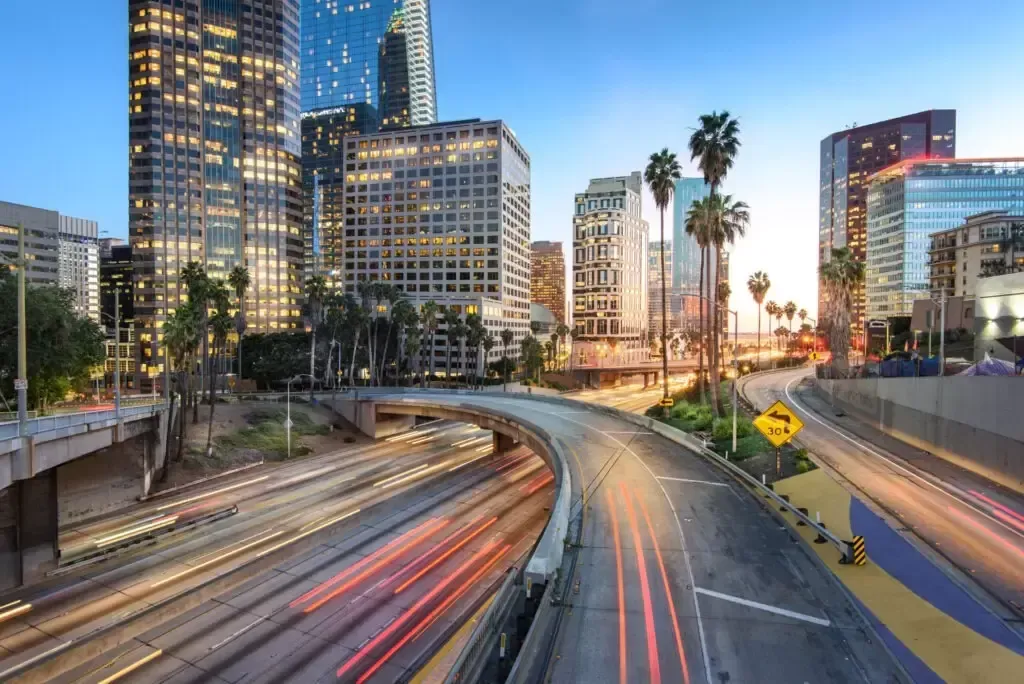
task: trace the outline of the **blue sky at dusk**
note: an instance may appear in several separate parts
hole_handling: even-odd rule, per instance
[[[571,241],[572,196],[592,178],[640,170],[650,153],[666,145],[681,155],[687,172],[696,172],[684,148],[699,113],[725,108],[741,119],[743,148],[724,189],[751,206],[750,234],[734,249],[732,271],[733,303],[741,306],[742,330],[752,330],[755,312],[744,283],[753,270],[768,270],[774,285],[769,298],[815,309],[818,151],[820,138],[853,122],[862,124],[930,108],[958,109],[958,156],[1024,156],[1024,45],[1020,42],[1024,3],[1013,0],[864,0],[854,3],[808,0],[787,2],[659,0],[509,0],[431,0],[440,119],[503,118],[516,132],[532,160],[532,234],[535,239]],[[4,46],[0,53],[0,131],[0,199],[43,207],[95,220],[114,237],[127,235],[127,7],[121,0],[52,0],[46,3],[4,2],[0,10]],[[644,210],[656,239],[658,215],[648,195]]]

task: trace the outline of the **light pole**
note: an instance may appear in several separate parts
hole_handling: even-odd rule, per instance
[[[120,321],[119,316],[120,312],[119,301],[120,289],[114,289],[114,301],[115,303],[113,319],[115,331],[114,339],[115,341],[115,362],[114,377],[115,391],[114,395],[115,403],[115,419],[120,420],[121,398],[120,361]],[[109,314],[101,313],[101,314],[110,318]]]
[[[290,385],[295,380],[304,377],[311,377],[311,389],[312,387],[312,382],[315,381],[315,377],[309,374],[298,374],[288,379],[286,386],[286,420],[285,424],[286,432],[287,458],[290,459],[291,449],[291,435],[292,421],[290,415]]]

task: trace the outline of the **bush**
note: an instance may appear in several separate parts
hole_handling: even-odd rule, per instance
[[[713,438],[715,441],[727,439],[731,440],[732,434],[732,416],[720,418],[715,420],[712,432]],[[745,418],[739,418],[737,422],[737,438],[740,439],[750,436],[754,433],[754,427],[751,421]]]
[[[796,461],[795,468],[796,472],[800,474],[808,472],[816,468],[814,464],[808,460],[799,459]]]

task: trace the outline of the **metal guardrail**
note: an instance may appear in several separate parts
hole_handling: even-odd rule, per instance
[[[494,640],[499,634],[511,607],[517,599],[521,584],[522,567],[517,567],[510,571],[495,594],[493,600],[474,628],[464,647],[445,680],[445,684],[454,684],[471,681],[479,669],[484,651],[493,648]]]
[[[34,435],[88,424],[115,420],[117,416],[114,409],[98,411],[86,411],[48,416],[29,419],[26,426],[28,435]],[[120,413],[120,420],[135,420],[152,416],[166,409],[166,402],[162,402],[133,406],[122,406]],[[19,423],[14,421],[0,423],[0,440],[13,439],[19,437]]]

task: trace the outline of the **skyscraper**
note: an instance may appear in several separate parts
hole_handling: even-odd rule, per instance
[[[147,0],[129,0],[129,78],[130,122],[129,236],[133,252],[138,339],[141,348],[139,373],[144,388],[165,369],[160,343],[162,323],[187,297],[179,278],[180,271],[190,260],[203,263],[211,277],[224,279],[236,264],[248,267],[252,281],[248,294],[248,330],[257,333],[295,328],[300,320],[302,246],[298,63],[299,20],[298,0],[253,0],[244,4],[210,0],[159,6]]]
[[[99,322],[100,316],[99,289],[99,263],[98,224],[94,221],[61,215],[59,219],[58,240],[58,282],[60,286],[73,292],[76,312]]]
[[[648,330],[656,335],[660,335],[662,322],[662,295],[661,260],[662,246],[660,241],[651,241],[648,246],[648,256],[647,279],[649,319]],[[678,326],[678,311],[672,306],[673,300],[671,289],[666,295],[666,304],[668,305],[667,324],[670,331]],[[665,264],[666,282],[670,279],[673,272],[674,243],[666,240],[665,247]]]
[[[532,243],[531,250],[530,294],[531,302],[543,305],[553,313],[558,322],[562,324],[566,323],[565,284],[566,273],[562,242],[537,241]]]
[[[593,179],[585,192],[575,195],[573,280],[574,322],[580,334],[578,349],[581,362],[595,364],[607,358],[616,363],[638,362],[646,358],[649,351],[647,336],[648,313],[647,284],[644,279],[649,229],[642,217],[642,178],[640,172],[633,172],[629,176]]]
[[[669,298],[670,318],[674,317],[675,323],[670,322],[670,327],[678,327],[685,330],[694,330],[698,328],[700,311],[699,306],[701,251],[695,238],[686,233],[686,219],[688,212],[694,201],[708,197],[710,193],[710,186],[702,178],[682,178],[676,181],[673,197],[673,217],[671,286],[673,291]]]
[[[302,112],[313,112],[342,108],[353,116],[357,129],[366,132],[393,125],[421,125],[435,122],[437,116],[429,0],[378,0],[353,2],[342,5],[325,0],[302,0]],[[358,104],[366,107],[353,109]]]
[[[870,318],[911,315],[914,300],[930,296],[930,237],[935,233],[960,226],[970,216],[990,211],[1003,211],[1018,215],[1024,213],[1024,158],[997,159],[909,160],[894,165],[868,178],[867,207],[866,314]],[[968,269],[966,250],[962,250],[962,270]],[[960,273],[961,281],[966,284],[967,273]],[[996,226],[992,230],[1002,232],[1003,226]]]
[[[955,158],[956,110],[929,110],[864,126],[856,126],[827,136],[820,143],[819,266],[830,258],[832,248],[849,247],[855,260],[865,261],[867,257],[867,180],[870,175],[902,160]],[[851,316],[851,326],[855,337],[863,328],[865,304],[863,291],[854,295],[854,309]],[[824,290],[819,288],[818,311],[825,311]]]

